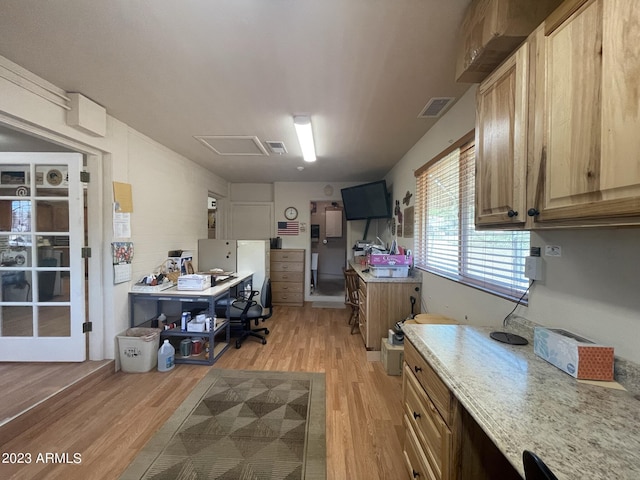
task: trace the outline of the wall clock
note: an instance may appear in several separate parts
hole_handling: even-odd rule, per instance
[[[287,207],[284,212],[286,220],[294,220],[298,217],[298,212],[296,208],[291,206],[292,207]]]

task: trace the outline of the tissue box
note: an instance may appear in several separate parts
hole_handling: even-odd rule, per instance
[[[203,290],[211,286],[211,276],[209,275],[189,274],[191,275],[182,275],[178,277],[177,288],[179,290]]]
[[[549,329],[535,326],[534,333],[534,353],[575,378],[592,380],[613,381],[614,377],[614,351],[613,347],[599,345],[561,329]]]

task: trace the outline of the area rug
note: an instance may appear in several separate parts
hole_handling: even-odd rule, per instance
[[[121,476],[121,480],[146,479],[169,480],[192,479],[256,480],[260,479],[313,480],[326,478],[325,398],[325,375],[321,373],[250,371],[213,369],[201,381],[183,403],[147,444]]]

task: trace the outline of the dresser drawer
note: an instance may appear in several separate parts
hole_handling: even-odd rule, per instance
[[[303,272],[304,266],[304,262],[279,262],[271,261],[271,272]]]
[[[270,271],[270,276],[272,284],[276,282],[295,282],[302,283],[304,279],[304,272],[276,271]]]
[[[282,304],[290,303],[293,304],[303,304],[303,293],[275,292],[272,293],[272,300],[275,305],[277,303]]]
[[[290,293],[303,293],[303,286],[301,282],[296,283],[292,282],[272,282],[272,293],[280,292],[285,293],[289,292]]]
[[[432,470],[419,445],[419,442],[414,432],[408,417],[404,415],[405,430],[404,453],[404,458],[409,474],[409,479],[428,480],[439,480]]]
[[[407,365],[405,364],[403,375],[404,405],[405,414],[413,428],[415,434],[434,473],[438,479],[449,478],[449,470],[451,446],[451,432]]]
[[[410,369],[437,409],[448,426],[452,424],[452,395],[448,388],[442,381],[434,370],[428,364],[416,349],[410,341],[405,341],[405,347],[404,358]]]
[[[270,251],[271,262],[304,262],[304,250],[297,251],[283,250],[274,249]]]

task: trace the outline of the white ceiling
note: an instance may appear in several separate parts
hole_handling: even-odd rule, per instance
[[[54,0],[0,0],[0,54],[69,92],[80,92],[106,108],[109,114],[230,181],[237,182],[310,181],[370,181],[382,178],[437,120],[416,118],[431,97],[460,97],[470,85],[454,83],[458,28],[469,0]],[[193,137],[200,135],[256,136],[260,141],[283,141],[289,153],[269,156],[220,156]],[[304,164],[296,138],[292,118],[295,113],[311,115],[318,159],[314,164]]]

